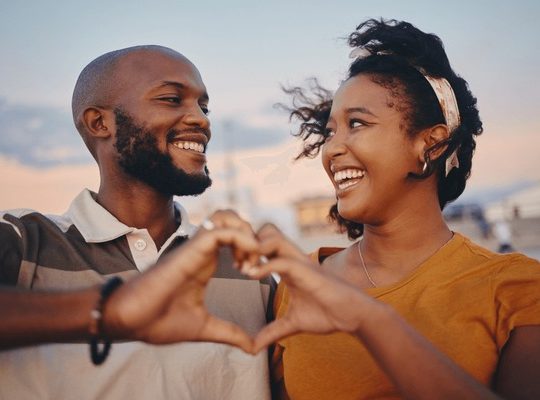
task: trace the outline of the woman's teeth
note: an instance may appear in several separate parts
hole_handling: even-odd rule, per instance
[[[204,153],[204,145],[195,142],[185,141],[180,141],[178,142],[174,142],[173,145],[178,148],[188,150],[192,150],[200,153]]]
[[[342,190],[354,185],[362,178],[364,177],[365,173],[363,170],[357,169],[347,169],[336,172],[333,177],[339,189]]]

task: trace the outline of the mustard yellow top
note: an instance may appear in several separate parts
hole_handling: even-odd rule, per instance
[[[417,268],[409,277],[394,285],[367,289],[366,293],[392,306],[413,326],[441,350],[481,382],[490,385],[496,369],[501,350],[515,327],[527,325],[540,325],[540,263],[521,254],[497,254],[480,247],[458,233],[447,244]],[[297,399],[339,400],[344,399],[399,398],[397,391],[359,340],[349,334],[338,333],[329,335],[300,334],[280,341],[276,347],[273,358],[274,391],[277,397]],[[281,317],[287,309],[288,297],[286,287],[281,283],[276,296],[275,307],[277,318]],[[323,257],[337,251],[322,249],[314,256]]]

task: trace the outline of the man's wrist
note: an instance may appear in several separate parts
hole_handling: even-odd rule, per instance
[[[123,284],[123,280],[119,277],[116,276],[109,279],[100,289],[100,296],[90,314],[91,317],[89,326],[90,340],[90,350],[92,362],[96,365],[102,364],[108,356],[111,346],[111,340],[106,333],[103,322],[103,316],[106,304],[113,292]]]

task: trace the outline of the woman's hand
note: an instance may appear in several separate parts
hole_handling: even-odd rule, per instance
[[[282,280],[286,283],[289,294],[289,302],[286,314],[268,325],[259,333],[255,340],[255,352],[264,347],[283,338],[300,332],[324,334],[340,331],[347,332],[355,332],[362,323],[363,309],[367,307],[381,307],[380,303],[373,300],[358,289],[334,276],[324,273],[320,267],[304,254],[293,244],[273,225],[266,225],[257,233],[260,243],[260,252],[268,258],[269,262],[258,268],[251,268],[250,275],[255,278],[260,278],[273,272],[279,274]]]

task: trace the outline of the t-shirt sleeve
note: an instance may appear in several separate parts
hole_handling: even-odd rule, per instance
[[[492,278],[492,285],[497,317],[497,321],[496,340],[500,351],[508,339],[513,329],[521,326],[540,325],[540,262],[518,254],[509,256],[509,260],[496,270]]]
[[[22,241],[20,236],[15,227],[0,216],[0,284],[3,285],[15,286],[17,283],[22,257]]]

